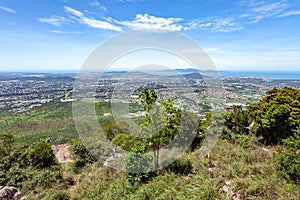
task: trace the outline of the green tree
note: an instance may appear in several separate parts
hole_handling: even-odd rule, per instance
[[[280,89],[274,88],[268,91],[267,94],[260,102],[252,104],[249,106],[248,110],[251,117],[255,122],[255,126],[254,126],[257,136],[262,138],[262,141],[268,145],[273,144],[281,143],[283,139],[285,139],[292,135],[299,128],[300,122],[300,90],[287,87]]]
[[[53,165],[57,164],[56,158],[51,147],[51,144],[47,142],[43,141],[38,143],[29,151],[28,156],[28,158],[33,166],[37,167],[38,168],[47,168]]]
[[[146,113],[146,117],[145,122],[141,124],[142,130],[141,128],[141,133],[147,136],[146,143],[149,150],[152,150],[155,158],[155,166],[157,170],[159,167],[159,158],[160,148],[164,145],[170,142],[175,136],[179,127],[180,121],[180,114],[181,116],[180,110],[175,107],[173,100],[169,99],[170,100],[161,101],[159,104],[157,101],[157,97],[156,93],[154,89],[150,90],[146,87],[144,87],[141,94],[140,93],[141,102]]]
[[[247,111],[242,109],[242,106],[233,106],[232,110],[231,111],[226,113],[225,122],[226,127],[235,134],[249,134],[250,132],[249,128],[248,128],[250,124],[249,123],[248,113]]]
[[[155,161],[154,160],[153,156],[150,155],[146,153],[145,148],[144,146],[137,146],[132,148],[130,154],[129,152],[125,158],[125,162],[126,176],[127,181],[133,185],[137,185],[140,183],[144,183],[148,181],[153,175],[151,172],[154,166]]]

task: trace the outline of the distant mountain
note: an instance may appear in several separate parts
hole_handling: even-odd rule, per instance
[[[199,70],[192,68],[189,68],[185,69],[176,69],[174,70],[181,74],[192,74],[199,73]]]
[[[203,79],[202,75],[198,72],[198,73],[185,74],[183,75],[185,78],[196,79]]]

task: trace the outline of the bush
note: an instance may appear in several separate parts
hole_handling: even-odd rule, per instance
[[[50,144],[46,142],[43,141],[38,143],[29,151],[28,155],[28,159],[29,159],[31,164],[36,167],[39,168],[46,168],[51,166],[57,164],[55,155],[54,154]]]
[[[115,119],[111,121],[101,125],[101,127],[109,140],[111,140],[117,135],[123,133],[130,133],[130,131],[129,126],[127,122],[120,119]]]
[[[23,179],[23,182],[20,187],[22,187],[22,191],[25,192],[29,191],[33,189],[43,188],[43,189],[47,188],[47,189],[51,188],[55,185],[57,184],[64,183],[63,177],[63,173],[59,167],[55,168],[52,168],[39,170],[35,170],[28,168],[19,172],[27,179]]]
[[[6,156],[9,155],[10,155],[14,141],[14,136],[10,133],[2,133],[4,134],[0,134],[0,159],[1,159]]]
[[[118,134],[112,141],[113,144],[118,146],[122,148],[124,150],[128,151],[132,148],[133,144],[132,137],[130,135],[124,134]]]
[[[127,155],[125,159],[125,166],[126,172],[127,170],[126,177],[127,181],[133,185],[138,185],[139,183],[143,183],[148,182],[153,175],[152,170],[153,168],[154,170],[155,161],[154,157],[150,155],[145,153],[145,147],[139,146],[137,147],[133,147],[131,151],[133,151]]]
[[[288,138],[288,139],[284,140],[284,145],[279,147],[278,147],[277,151],[278,153],[276,159],[277,168],[280,173],[285,177],[296,183],[300,183],[300,131],[297,132],[299,133],[295,133],[294,136]]]
[[[82,159],[81,159],[74,161],[71,165],[71,171],[75,173],[77,173],[80,169],[86,165],[86,161]]]
[[[231,131],[235,134],[249,134],[250,132],[248,128],[249,124],[249,120],[248,113],[246,110],[243,110],[242,106],[233,106],[233,109],[232,107],[231,112],[226,113],[225,120],[225,126]]]
[[[84,163],[92,163],[96,161],[96,159],[94,157],[83,144],[81,140],[79,139],[74,139],[69,141],[70,145],[71,144],[73,151],[81,160],[82,161],[84,161]]]

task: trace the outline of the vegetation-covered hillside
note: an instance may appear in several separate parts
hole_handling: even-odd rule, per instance
[[[224,120],[225,125],[218,141],[210,153],[204,156],[200,152],[200,148],[207,132],[207,128],[213,124],[211,114],[208,112],[206,121],[200,119],[191,113],[187,113],[175,107],[172,100],[157,101],[155,91],[144,88],[140,96],[142,109],[146,112],[146,117],[136,120],[141,126],[133,136],[124,120],[118,119],[113,119],[108,115],[104,117],[103,113],[109,113],[109,105],[105,103],[97,103],[96,108],[103,131],[98,133],[106,136],[116,145],[131,152],[125,158],[125,167],[129,172],[119,171],[103,166],[103,161],[98,161],[84,146],[81,140],[76,137],[76,130],[72,121],[71,104],[65,103],[51,103],[24,115],[1,116],[1,123],[2,133],[0,139],[0,185],[9,185],[17,187],[28,199],[236,199],[300,199],[300,90],[290,88],[274,89],[267,92],[265,97],[259,102],[252,104],[245,111],[240,107],[233,107],[229,109]],[[188,138],[187,134],[178,133],[181,124],[179,120],[184,116],[187,124],[197,124],[196,131],[191,133],[189,129],[185,129],[181,132],[192,134],[195,138],[190,148],[182,154],[180,158],[171,164],[166,166],[161,162],[161,158],[171,156],[159,151],[162,146],[177,138],[184,140]],[[58,163],[50,145],[68,143],[75,157],[74,161],[70,163]],[[132,172],[137,166],[143,168],[142,172]],[[146,138],[136,137],[141,134],[150,136]],[[144,153],[153,151],[153,156]],[[137,105],[130,108],[137,110]],[[144,165],[138,165],[142,160]],[[154,128],[161,127],[158,131]],[[158,170],[147,170],[153,168]]]

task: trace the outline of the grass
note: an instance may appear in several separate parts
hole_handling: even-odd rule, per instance
[[[153,199],[157,200],[198,199],[257,199],[265,200],[270,199],[299,199],[300,193],[300,185],[289,183],[279,175],[276,171],[274,163],[274,149],[259,145],[253,140],[248,141],[251,145],[234,144],[226,140],[220,139],[212,151],[209,157],[201,158],[199,151],[191,152],[186,152],[182,157],[191,161],[193,168],[193,173],[186,175],[175,174],[164,170],[160,170],[157,176],[153,177],[148,183],[141,184],[137,186],[133,186],[125,180],[125,172],[107,168],[98,162],[87,165],[76,172],[71,171],[70,165],[62,166],[65,170],[63,183],[55,183],[46,189],[37,187],[25,193],[27,199],[71,199],[75,200],[102,199],[112,200],[117,199],[130,200]],[[208,170],[215,165],[215,171]],[[78,180],[78,185],[74,183],[74,179]]]
[[[191,160],[193,164],[194,174],[189,176],[177,175],[173,173],[162,172],[148,183],[133,187],[126,182],[124,172],[120,172],[105,168],[99,163],[85,167],[80,173],[79,184],[74,193],[76,194],[72,199],[131,199],[133,200],[144,199],[232,199],[237,196],[241,199],[299,199],[300,193],[300,186],[298,185],[289,183],[278,175],[275,168],[273,158],[273,149],[267,149],[252,143],[251,148],[245,148],[240,145],[233,144],[225,140],[219,140],[217,144],[211,153],[210,159],[200,157],[199,152],[187,153],[183,156]],[[232,193],[225,193],[221,188],[225,181],[230,181],[229,187]],[[212,173],[208,169],[212,162],[217,163],[216,167],[216,171]]]
[[[212,151],[209,158],[202,158],[197,150],[194,152],[187,152],[182,156],[192,162],[194,173],[189,175],[180,175],[162,170],[157,176],[152,178],[148,183],[137,186],[132,186],[126,181],[124,172],[114,170],[103,167],[101,163],[90,164],[80,169],[77,173],[71,172],[64,176],[64,183],[55,183],[46,189],[37,187],[32,190],[26,191],[25,196],[29,199],[72,199],[76,200],[87,199],[128,199],[132,200],[151,199],[163,200],[182,199],[256,199],[280,199],[284,200],[289,199],[300,200],[300,185],[290,183],[281,177],[277,172],[275,166],[274,157],[276,150],[272,147],[261,146],[252,136],[243,136],[245,137],[236,138],[235,143],[220,139],[219,140]],[[1,130],[11,131],[16,137],[17,143],[22,143],[31,144],[42,139],[50,137],[52,143],[60,144],[65,143],[71,138],[77,137],[77,133],[73,121],[70,103],[54,102],[33,110],[25,115],[19,114],[7,116],[2,116],[0,124]],[[101,112],[109,112],[106,106],[109,104],[99,104],[99,121],[104,122],[111,119],[100,116]],[[215,164],[215,171],[210,173],[209,169]],[[71,181],[78,177],[78,186]],[[138,122],[143,120],[142,118],[132,119]],[[132,108],[138,110],[137,106]],[[224,186],[228,189],[226,193]]]

